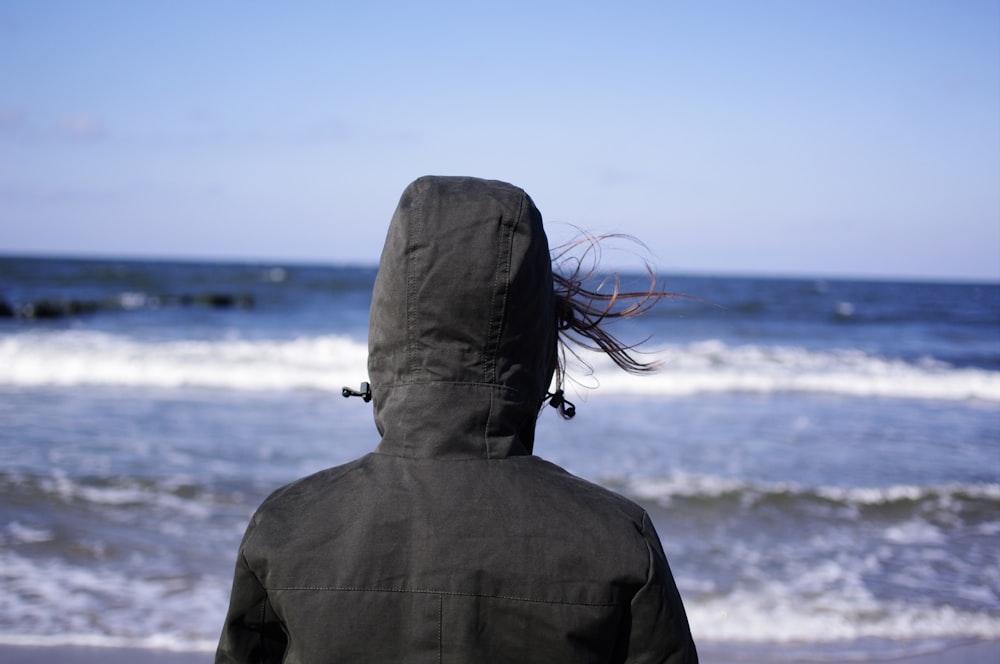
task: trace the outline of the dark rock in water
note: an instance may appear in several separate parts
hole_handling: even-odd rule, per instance
[[[254,300],[251,295],[241,294],[210,294],[208,297],[208,304],[213,307],[218,308],[229,308],[236,307],[245,309],[254,307]]]
[[[209,294],[205,296],[207,304],[215,308],[230,308],[236,306],[237,300],[236,296],[229,294]]]
[[[182,306],[202,305],[220,309],[233,308],[253,308],[255,302],[252,295],[244,294],[213,293],[199,295],[185,294],[176,299]]]
[[[94,313],[102,309],[109,310],[135,310],[141,306],[123,306],[120,299],[103,303],[91,300],[55,300],[41,299],[24,305],[8,303],[0,299],[0,318],[20,318],[36,320],[49,320]],[[255,306],[254,296],[247,294],[209,293],[197,295],[185,294],[178,296],[161,298],[157,297],[147,298],[142,303],[157,309],[162,305],[187,306],[204,306],[217,309],[227,309],[232,308],[249,309]]]
[[[63,303],[54,301],[43,300],[39,300],[25,307],[23,313],[26,318],[41,319],[54,319],[66,316],[68,313],[67,307]]]
[[[21,311],[21,315],[26,318],[37,319],[56,319],[71,316],[93,313],[99,309],[99,303],[91,301],[71,300],[65,301],[39,300],[24,307]]]

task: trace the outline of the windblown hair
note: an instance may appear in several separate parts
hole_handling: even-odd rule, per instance
[[[655,272],[646,260],[642,261],[645,272],[649,279],[648,289],[640,291],[622,291],[619,273],[613,272],[592,286],[598,277],[603,242],[622,239],[644,246],[637,240],[629,236],[616,234],[596,236],[584,234],[582,238],[554,248],[552,259],[558,345],[555,373],[556,390],[560,395],[567,378],[567,353],[590,370],[590,366],[578,353],[574,347],[603,352],[619,367],[630,374],[639,375],[655,372],[660,367],[658,362],[641,360],[636,355],[642,352],[636,349],[649,338],[633,343],[627,343],[608,330],[607,324],[617,319],[634,318],[647,312],[661,300],[688,297],[661,290]],[[558,408],[564,419],[573,416],[560,401]]]

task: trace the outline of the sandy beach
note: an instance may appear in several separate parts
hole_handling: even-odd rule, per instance
[[[732,645],[707,643],[699,646],[701,663],[708,664],[854,664],[861,662],[885,662],[895,664],[994,664],[1000,660],[1000,641],[963,643],[940,651],[902,657],[879,658],[856,653],[849,658],[839,658],[831,646],[827,654],[803,658],[778,647],[770,653],[764,653],[762,646],[756,646],[753,653],[746,653],[735,650]],[[209,664],[213,659],[210,653],[190,653],[118,648],[52,647],[0,646],[0,660],[6,664]]]

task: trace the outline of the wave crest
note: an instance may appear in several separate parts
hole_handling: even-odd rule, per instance
[[[283,390],[306,389],[338,392],[344,384],[354,385],[367,374],[367,345],[345,336],[329,335],[283,340],[247,340],[243,339],[146,341],[100,332],[36,332],[7,336],[0,341],[0,384],[19,386],[75,386],[84,385],[163,388],[197,387],[238,390]],[[601,387],[597,394],[632,394],[652,397],[734,392],[755,393],[823,393],[859,397],[879,397],[1000,402],[1000,372],[974,368],[957,368],[930,358],[914,362],[878,357],[859,350],[841,349],[819,351],[796,347],[730,346],[716,340],[667,347],[654,354],[663,370],[651,376],[634,377],[619,371],[601,354],[584,355],[595,369],[579,382]]]

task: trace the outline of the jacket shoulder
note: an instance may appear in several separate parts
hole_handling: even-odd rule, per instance
[[[577,505],[596,519],[628,522],[641,532],[648,521],[648,517],[644,508],[634,501],[613,490],[577,476],[556,464],[539,457],[530,457],[533,474],[538,476],[536,483],[547,498],[558,504],[570,504]]]
[[[252,520],[252,525],[259,525],[274,518],[282,518],[290,513],[294,514],[321,495],[327,495],[337,490],[337,486],[359,471],[363,472],[367,460],[367,455],[341,465],[328,468],[291,482],[273,491],[260,505],[256,511]]]

